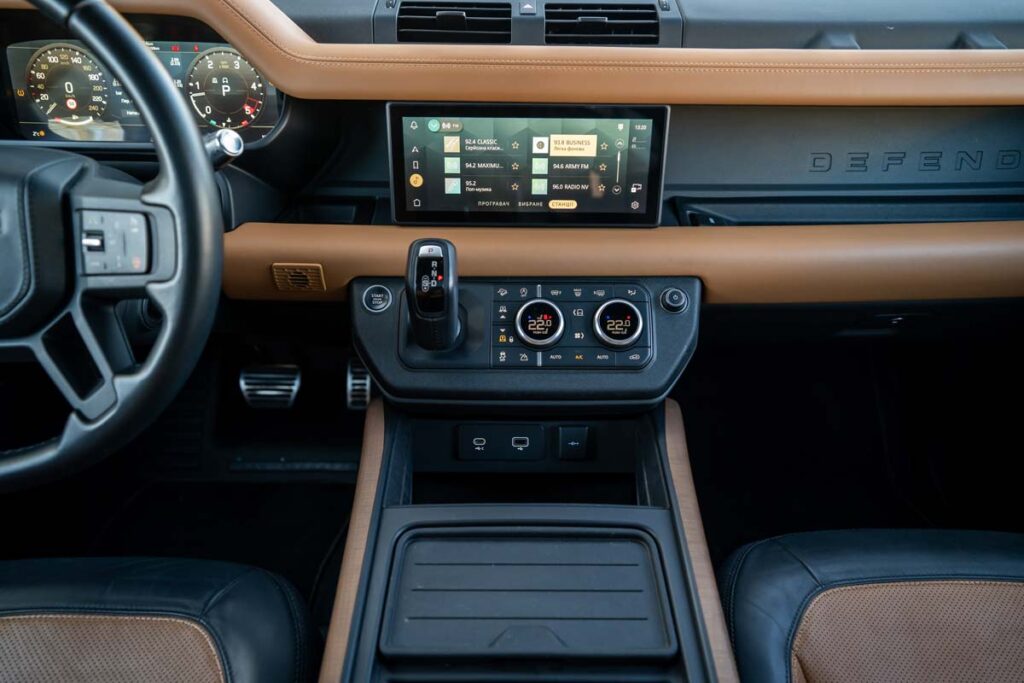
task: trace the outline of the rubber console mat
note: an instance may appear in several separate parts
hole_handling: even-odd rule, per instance
[[[522,528],[424,529],[406,533],[397,543],[380,647],[382,654],[393,657],[476,657],[516,655],[522,657],[672,657],[678,648],[656,545],[642,532],[620,529]]]

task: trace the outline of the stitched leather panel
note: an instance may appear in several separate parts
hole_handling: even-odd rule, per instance
[[[792,682],[797,683],[864,683],[891,681],[930,683],[1024,681],[1024,583],[985,581],[920,581],[846,586],[825,591],[814,599],[805,612],[794,641],[792,656]]]
[[[179,618],[127,615],[38,614],[0,617],[0,680],[4,683],[54,683],[70,681],[85,683],[134,683],[140,681],[155,683],[221,683],[225,681],[224,670],[212,640],[207,632],[197,623]]]
[[[824,226],[720,227],[705,231],[669,227],[644,230],[575,229],[530,229],[531,250],[521,249],[522,228],[422,227],[248,223],[225,235],[223,288],[226,296],[236,299],[300,301],[345,299],[351,279],[366,274],[404,276],[409,241],[423,237],[443,237],[455,243],[459,254],[460,277],[493,277],[514,273],[520,277],[690,275],[703,279],[705,303],[732,304],[991,298],[1024,296],[1024,221],[1009,222]],[[273,262],[321,263],[328,290],[320,292],[281,292],[270,275]]]

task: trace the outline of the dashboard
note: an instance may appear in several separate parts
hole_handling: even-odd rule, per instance
[[[119,2],[129,19],[169,70],[202,130],[231,124],[253,145],[219,176],[228,209],[224,290],[235,299],[346,300],[353,276],[400,273],[399,254],[412,236],[456,235],[471,277],[701,275],[708,302],[741,303],[1001,295],[1019,280],[995,277],[1018,255],[1014,224],[1024,215],[1021,69],[1016,50],[966,49],[976,27],[992,25],[995,1],[957,5],[968,16],[946,37],[946,25],[930,27],[925,42],[914,17],[901,19],[882,44],[857,28],[863,49],[818,49],[816,34],[829,28],[825,20],[801,33],[763,24],[755,38],[741,29],[743,3],[732,0],[712,4],[730,16],[728,37],[708,35],[711,23],[687,12],[687,31],[673,39],[669,25],[700,2],[671,3],[661,16],[658,50],[609,43],[544,45],[546,24],[561,21],[541,7],[531,16],[512,6],[512,37],[506,45],[475,44],[472,35],[427,42],[432,33],[412,29],[400,40],[397,24],[411,3],[315,3],[298,0],[184,0],[172,4]],[[64,146],[146,178],[156,166],[140,118],[109,72],[63,30],[13,0],[0,0],[0,138],[12,144]],[[627,174],[637,173],[618,197],[601,194],[589,171],[565,194],[553,194],[553,156],[534,153],[523,154],[529,169],[509,153],[512,139],[486,129],[525,125],[530,137],[583,136],[612,137],[618,128],[658,119],[639,110],[576,131],[588,117],[574,110],[551,113],[535,135],[523,106],[578,108],[586,106],[666,109],[662,140],[653,139],[646,183],[642,159],[623,154]],[[888,248],[908,235],[929,264],[937,252],[930,239],[947,243],[952,263],[979,269],[944,285],[918,261],[892,262],[867,284],[864,269],[908,253]],[[413,184],[412,144],[405,153],[387,108],[421,102],[399,122],[435,146],[430,163],[440,164]],[[499,202],[544,202],[506,223],[497,205],[482,205],[480,162],[507,174],[490,194]],[[290,289],[267,274],[276,263],[300,264],[323,277]],[[246,90],[213,81],[218,63],[200,73],[200,57],[220,54],[234,73],[233,50]],[[29,74],[40,58],[94,69],[83,78]],[[459,154],[445,151],[443,131],[430,131],[433,121],[462,125]],[[1024,46],[1010,21],[991,29],[1007,48]],[[582,213],[601,214],[580,221],[575,230],[502,230],[503,226],[563,226]],[[579,139],[561,138],[589,154],[566,165],[609,164]],[[655,218],[635,223],[623,218],[653,206]],[[965,257],[963,244],[983,243],[985,257]],[[496,149],[468,149],[467,140],[495,140]],[[783,231],[802,252],[780,253]],[[629,224],[657,230],[588,230]],[[830,286],[797,267],[804,259]],[[67,100],[85,86],[90,101]],[[69,131],[74,114],[89,122]],[[212,101],[236,99],[218,110]],[[839,224],[877,226],[857,230]]]
[[[7,45],[7,62],[20,133],[27,139],[57,138],[76,142],[148,142],[150,137],[139,111],[120,83],[80,42],[72,40],[53,41],[35,40]],[[260,141],[272,131],[280,119],[280,100],[277,90],[235,49],[225,43],[165,41],[146,41],[190,106],[200,129],[228,128],[235,130],[249,143]]]

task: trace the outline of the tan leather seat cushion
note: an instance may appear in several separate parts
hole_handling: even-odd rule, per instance
[[[975,681],[989,683],[1024,680],[1024,583],[985,581],[919,581],[848,586],[827,590],[816,597],[806,610],[794,640],[792,655],[792,680],[796,683],[869,683],[874,681],[935,683]]]
[[[198,624],[189,620],[167,617],[121,615],[38,614],[0,617],[0,683],[68,683],[72,682],[121,683],[223,683],[225,676],[218,653],[208,633]]]

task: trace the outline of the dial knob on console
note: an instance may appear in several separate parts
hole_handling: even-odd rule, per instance
[[[625,299],[613,299],[606,302],[597,309],[594,318],[594,326],[595,334],[602,343],[613,348],[623,348],[632,345],[639,339],[643,329],[643,317],[638,307]]]
[[[521,341],[530,346],[539,348],[551,346],[561,338],[564,330],[564,319],[558,307],[550,301],[543,299],[534,299],[527,302],[521,307],[516,316],[516,330]]]

